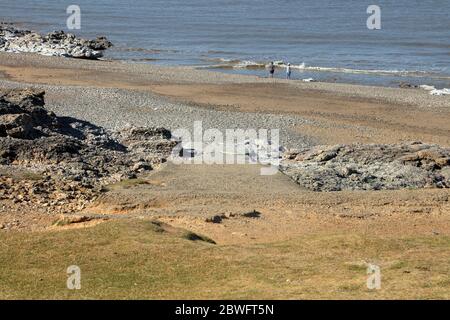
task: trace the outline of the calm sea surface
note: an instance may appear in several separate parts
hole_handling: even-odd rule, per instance
[[[450,0],[338,0],[297,1],[293,0],[133,0],[114,1],[110,0],[48,0],[44,1],[28,0],[0,0],[0,20],[19,23],[38,31],[50,31],[61,29],[66,31],[66,7],[75,3],[81,7],[81,29],[73,32],[86,38],[104,34],[116,44],[107,54],[108,58],[140,63],[153,63],[171,65],[191,65],[223,71],[267,76],[263,65],[269,61],[283,61],[293,64],[293,78],[312,78],[320,80],[394,86],[403,81],[415,84],[431,84],[441,87],[450,87]],[[367,30],[367,7],[373,3],[381,7],[382,30]],[[284,72],[280,67],[275,74],[280,77],[284,76]]]

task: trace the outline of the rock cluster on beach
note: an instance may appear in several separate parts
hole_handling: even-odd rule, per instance
[[[450,149],[419,142],[410,142],[412,143],[386,145],[380,144],[361,144],[326,146],[319,146],[299,151],[293,151],[286,153],[281,170],[304,188],[315,191],[368,190],[390,190],[406,188],[450,188]]]
[[[137,174],[150,170],[165,161],[177,142],[171,140],[171,134],[168,130],[161,128],[128,127],[118,131],[109,131],[87,122],[67,117],[59,117],[44,108],[44,91],[30,89],[20,90],[15,89],[0,92],[0,168],[2,172],[0,179],[0,199],[8,199],[18,202],[30,202],[58,206],[64,211],[79,210],[100,191],[103,185],[113,183],[124,179],[135,178]],[[32,172],[35,179],[14,179],[24,169],[28,170],[28,177]]]
[[[88,40],[76,37],[75,35],[61,31],[55,31],[43,36],[35,32],[27,30],[20,30],[9,24],[0,24],[0,52],[21,52],[36,53],[51,56],[61,56],[74,58],[93,59],[97,59],[103,56],[103,51],[112,46],[112,43],[104,37],[99,37],[94,40]]]

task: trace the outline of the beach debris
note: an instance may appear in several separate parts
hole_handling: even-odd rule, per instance
[[[244,142],[244,149],[246,154],[250,159],[253,163],[270,164],[277,165],[282,153],[284,149],[283,147],[276,143],[274,143],[270,140],[262,139],[246,139]]]
[[[179,152],[179,157],[188,158],[193,158],[198,154],[196,150],[193,148],[181,148]]]
[[[437,96],[450,95],[450,89],[446,88],[441,89],[437,89],[433,86],[427,85],[420,85],[419,87],[424,90],[429,91],[430,94],[433,95]]]
[[[433,86],[427,85],[420,85],[419,88],[420,88],[427,91],[431,91],[437,89]]]
[[[75,58],[90,59],[100,59],[103,55],[103,51],[111,47],[112,43],[105,37],[101,37],[91,40],[82,39],[77,37],[73,34],[62,31],[57,31],[51,32],[46,35],[41,35],[33,31],[18,29],[10,24],[0,23],[0,52],[27,53],[36,53],[49,56],[59,56]]]
[[[223,214],[219,215],[216,215],[206,218],[205,222],[210,223],[221,224],[219,223],[223,222],[221,221],[227,217]]]
[[[242,213],[232,213],[234,212],[223,213],[211,216],[206,218],[205,222],[209,223],[213,223],[220,224],[224,219],[241,218],[241,217],[246,218],[260,218],[261,216],[261,212],[254,210]]]
[[[433,95],[437,96],[450,95],[450,89],[445,88],[443,89],[435,89],[430,91],[430,94]]]
[[[325,146],[318,146],[301,150],[296,153],[288,152],[281,163],[280,170],[304,188],[315,191],[368,190],[389,190],[409,188],[450,188],[450,148],[443,148],[439,146],[417,142],[387,145],[383,144],[360,144]]]
[[[315,82],[317,81],[312,78],[306,78],[301,80],[304,82]]]
[[[238,139],[234,141],[224,141],[208,140],[200,142],[200,146],[196,145],[198,149],[192,148],[195,144],[189,140],[185,143],[181,138],[172,138],[176,141],[178,139],[179,143],[177,147],[173,149],[173,159],[180,159],[182,158],[190,160],[193,158],[197,159],[206,163],[220,163],[220,161],[226,162],[227,157],[232,156],[242,156],[242,161],[246,163],[253,163],[277,165],[284,149],[282,146],[269,139],[249,139],[242,136],[242,140]],[[214,153],[209,151],[205,152],[207,149],[214,150]]]

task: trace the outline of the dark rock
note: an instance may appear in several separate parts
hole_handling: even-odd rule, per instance
[[[337,156],[337,153],[334,151],[327,151],[329,152],[324,152],[317,156],[317,160],[323,162],[329,161]]]
[[[33,130],[32,121],[32,117],[27,114],[11,114],[5,115],[0,116],[0,125],[3,130],[0,130],[5,132],[7,137],[8,136],[13,138],[26,139],[30,137]]]
[[[195,149],[189,148],[181,148],[178,155],[180,156],[178,157],[189,158],[193,158],[195,157],[197,153]]]
[[[104,37],[99,37],[93,40],[87,40],[79,38],[72,34],[61,31],[55,31],[43,36],[37,33],[26,30],[21,30],[17,29],[11,25],[0,24],[0,51],[11,52],[31,52],[45,55],[60,56],[87,59],[97,59],[103,56],[103,51],[112,46],[112,43]]]
[[[98,37],[94,40],[89,40],[87,45],[90,49],[97,50],[105,50],[113,46],[113,45],[106,37],[102,36],[100,37]]]
[[[101,190],[101,186],[124,179],[137,178],[136,174],[151,170],[156,167],[168,157],[176,143],[167,138],[171,136],[170,131],[163,128],[140,128],[130,127],[123,130],[111,132],[87,122],[67,117],[59,117],[44,108],[44,92],[30,89],[14,90],[0,91],[0,164],[18,168],[40,168],[45,179],[45,186],[23,186],[26,197],[14,201],[27,201],[29,193],[35,197],[42,197],[42,193],[35,190],[58,190],[57,203],[76,201],[83,203],[94,197]],[[9,189],[12,196],[18,194],[14,189]],[[80,206],[67,206],[69,211]],[[77,187],[67,188],[69,184]],[[5,181],[6,185],[14,183]],[[21,187],[15,181],[15,186]],[[3,185],[2,178],[0,184]],[[72,194],[79,191],[76,195]]]
[[[43,106],[44,104],[43,97],[45,92],[40,90],[27,89],[25,90],[7,90],[0,93],[0,136],[4,137],[8,136],[13,138],[26,139],[33,139],[45,135],[47,131],[51,130],[58,125],[58,118],[52,113],[47,112]]]
[[[358,144],[327,147],[320,146],[302,151],[293,160],[290,154],[283,160],[280,170],[289,176],[301,186],[314,191],[367,190],[377,190],[432,187],[439,188],[450,188],[450,180],[448,174],[450,166],[450,149],[434,145],[413,142],[413,143],[386,145],[376,144],[368,145]]]
[[[418,88],[418,86],[416,85],[411,84],[407,82],[400,82],[399,86],[400,88],[407,89]]]
[[[259,218],[261,215],[261,213],[255,210],[245,213],[242,214],[243,217],[252,218]]]
[[[210,223],[214,223],[218,224],[222,222],[223,218],[221,215],[215,215],[206,219],[206,222]]]

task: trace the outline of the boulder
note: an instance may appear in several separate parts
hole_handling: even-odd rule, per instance
[[[55,211],[55,206],[59,206],[57,211],[69,212],[82,209],[88,201],[95,198],[105,184],[109,184],[125,179],[136,178],[137,174],[152,170],[169,157],[176,142],[170,140],[171,132],[163,128],[128,127],[117,131],[109,131],[88,122],[66,117],[59,117],[45,109],[44,92],[33,89],[0,90],[0,165],[9,166],[9,170],[39,170],[43,180],[38,183],[24,183],[16,181],[10,181],[5,177],[0,177],[0,189],[6,198],[19,202],[32,201]],[[26,196],[18,198],[18,194]]]
[[[0,116],[0,137],[2,132],[6,133],[2,136],[9,136],[13,138],[26,139],[30,138],[32,134],[33,128],[32,121],[33,121],[31,116],[27,114],[8,114]]]
[[[290,177],[302,187],[315,191],[368,190],[387,190],[407,188],[423,188],[427,187],[444,188],[450,188],[450,181],[448,175],[450,164],[450,149],[434,145],[414,142],[410,143],[386,145],[378,144],[367,145],[360,144],[329,146],[319,146],[301,151],[293,158],[290,153],[283,159],[280,170]]]
[[[49,112],[43,107],[44,103],[43,99],[45,92],[41,90],[29,89],[23,90],[6,90],[0,93],[0,136],[8,136],[12,138],[25,139],[32,139],[40,136],[46,134],[54,128],[58,126],[58,119],[53,113]]]
[[[112,43],[105,37],[99,37],[93,40],[89,40],[78,38],[74,35],[63,31],[55,31],[43,36],[37,33],[27,30],[21,30],[17,29],[11,25],[0,24],[0,51],[9,52],[30,52],[44,55],[57,56],[86,59],[100,59],[103,55],[103,51],[112,46]]]

